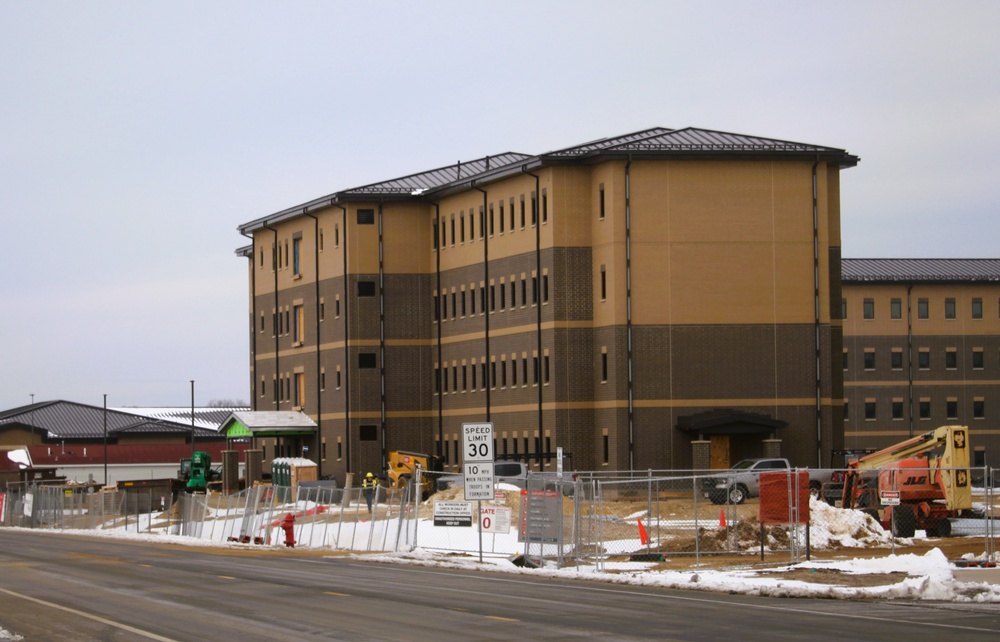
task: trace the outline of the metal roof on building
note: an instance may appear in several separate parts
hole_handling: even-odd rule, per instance
[[[113,410],[140,416],[190,426],[192,422],[192,409],[188,407],[118,407]],[[214,407],[195,407],[193,410],[195,427],[217,431],[222,422],[234,412],[251,410],[247,407],[218,408]]]
[[[841,259],[842,283],[873,283],[877,282],[898,283],[996,282],[1000,281],[1000,259]]]
[[[531,155],[509,152],[454,164],[393,179],[338,191],[248,222],[238,227],[240,233],[246,235],[258,229],[343,202],[372,202],[389,199],[423,201],[429,196],[439,197],[450,192],[468,188],[472,183],[496,180],[528,169],[557,164],[595,162],[601,158],[630,157],[634,154],[643,158],[741,157],[745,156],[816,157],[846,168],[856,165],[859,159],[842,149],[689,127],[678,130],[655,127],[625,135],[597,140],[539,155]],[[244,246],[236,254],[246,257],[251,254]]]
[[[18,425],[45,433],[47,439],[55,440],[66,439],[96,439],[105,437],[105,410],[101,407],[60,400],[32,404],[0,412],[0,428],[6,425]],[[189,433],[192,425],[143,417],[109,408],[106,413],[107,431],[109,435],[122,432],[161,433]],[[218,431],[195,427],[195,438],[219,438]]]

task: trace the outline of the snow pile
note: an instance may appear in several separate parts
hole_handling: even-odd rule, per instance
[[[889,546],[892,541],[891,534],[884,530],[874,518],[862,511],[837,508],[815,498],[810,499],[810,544],[813,548],[822,549],[837,547],[858,547]]]

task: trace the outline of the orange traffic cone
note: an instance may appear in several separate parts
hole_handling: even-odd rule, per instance
[[[650,540],[646,529],[643,524],[641,520],[637,520],[640,539],[642,545],[648,544]]]
[[[720,510],[719,527],[722,528],[726,528],[727,526],[726,518],[724,509]]]

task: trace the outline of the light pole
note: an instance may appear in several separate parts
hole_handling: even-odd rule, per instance
[[[194,456],[195,448],[195,425],[194,402],[194,389],[195,381],[190,379],[191,389],[191,435],[192,453],[192,457]]]
[[[107,438],[107,394],[102,395],[104,399],[103,406],[103,434],[104,456],[104,486],[108,486],[108,461]]]

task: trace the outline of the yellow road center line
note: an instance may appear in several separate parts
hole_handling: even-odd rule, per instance
[[[487,619],[491,619],[503,621],[514,622],[519,622],[520,620],[519,619],[503,617],[499,616],[485,616]]]
[[[350,596],[350,594],[341,593],[337,592],[325,591],[324,594],[328,595],[346,597]]]

